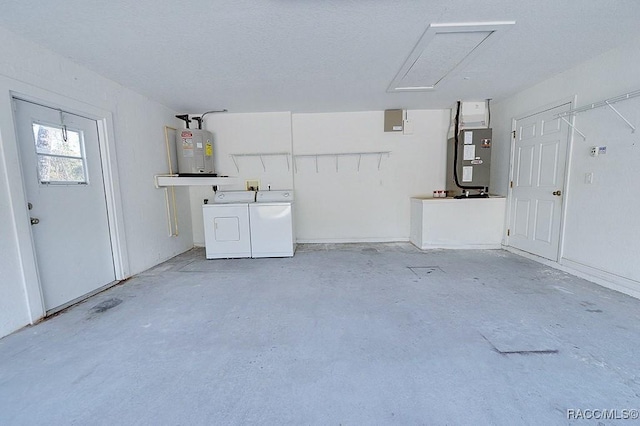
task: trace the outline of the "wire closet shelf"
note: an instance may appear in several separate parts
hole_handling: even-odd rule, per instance
[[[631,99],[640,96],[640,90],[636,90],[628,93],[603,100],[589,104],[556,114],[555,116],[565,122],[583,138],[583,140],[586,140],[586,136],[571,123],[567,118],[568,117],[573,116],[579,113],[603,107],[607,107],[615,113],[619,118],[623,120],[630,129],[632,133],[635,133],[636,127],[621,113],[613,105],[613,104]]]

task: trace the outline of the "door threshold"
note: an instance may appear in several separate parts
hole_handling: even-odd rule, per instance
[[[44,318],[48,318],[55,315],[60,313],[65,310],[77,304],[86,300],[91,297],[127,280],[116,280],[94,290],[88,293],[59,306],[46,311]]]

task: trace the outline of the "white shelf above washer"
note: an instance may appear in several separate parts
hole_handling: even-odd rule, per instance
[[[163,187],[180,186],[219,186],[237,183],[238,179],[235,177],[190,177],[168,174],[154,176],[155,184],[157,188]]]

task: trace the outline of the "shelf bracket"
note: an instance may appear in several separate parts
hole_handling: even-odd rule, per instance
[[[260,152],[258,153],[241,153],[229,154],[231,157],[238,173],[240,172],[239,169],[238,157],[257,157],[260,159],[264,172],[266,172],[266,168],[265,157],[272,157],[285,156],[286,158],[288,171],[292,170],[291,169],[291,165],[289,160],[290,152]]]
[[[378,171],[380,170],[382,159],[383,153],[381,153],[379,154],[378,163]]]
[[[608,101],[605,101],[606,105],[622,119],[632,130],[632,133],[635,133],[636,127],[631,124],[612,104]]]
[[[570,127],[575,131],[582,137],[585,142],[586,140],[586,136],[579,130],[569,121],[563,116],[560,116],[562,117],[558,117],[562,120]]]
[[[315,159],[315,163],[316,173],[318,173],[319,172],[318,167],[318,157],[316,154]]]
[[[358,157],[357,169],[358,173],[360,171],[360,167],[362,156],[362,154],[359,154]]]

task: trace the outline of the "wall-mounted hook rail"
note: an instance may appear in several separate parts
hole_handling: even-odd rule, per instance
[[[288,172],[290,169],[290,162],[289,158],[291,154],[287,152],[277,152],[275,153],[271,152],[266,153],[248,153],[230,154],[230,155],[238,173],[240,172],[239,167],[238,161],[238,157],[257,157],[260,159],[264,172],[266,172],[266,166],[265,162],[264,157],[283,156],[286,158],[287,168]]]
[[[607,107],[610,109],[630,127],[633,133],[635,132],[636,128],[626,117],[615,108],[612,104],[628,100],[640,96],[640,90],[635,91],[593,103],[556,114],[556,117],[564,121],[572,128],[576,131],[586,140],[586,136],[577,129],[564,117],[575,115],[579,113],[602,107]]]
[[[318,158],[325,157],[334,157],[336,172],[339,172],[340,162],[340,157],[350,157],[357,156],[357,171],[360,171],[361,160],[363,156],[378,156],[378,170],[380,170],[383,156],[390,156],[390,151],[379,151],[375,152],[359,152],[337,153],[300,154],[294,155],[294,169],[297,174],[298,170],[298,164],[297,160],[301,158],[313,158],[315,167],[317,174],[319,171]]]

